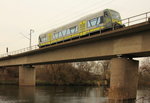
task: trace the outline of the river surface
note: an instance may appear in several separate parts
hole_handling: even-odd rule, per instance
[[[107,103],[108,99],[106,95],[107,95],[107,93],[103,87],[86,87],[74,86],[68,87],[56,86],[46,86],[30,87],[26,87],[10,86],[0,85],[0,103]],[[144,89],[142,90],[138,90],[137,94],[137,98],[139,98],[145,96],[147,100],[146,99],[144,103],[150,103],[149,98],[150,100],[150,89]],[[139,103],[140,103],[141,100],[139,100]]]

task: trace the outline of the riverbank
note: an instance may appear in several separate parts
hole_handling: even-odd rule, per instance
[[[18,80],[0,80],[0,85],[18,85],[19,84]]]
[[[104,85],[100,85],[100,81],[96,81],[90,82],[92,81],[86,82],[74,83],[70,83],[58,84],[54,83],[56,84],[53,83],[53,84],[47,81],[45,81],[37,80],[36,82],[36,86],[102,86]],[[19,81],[17,80],[0,80],[0,85],[19,85]]]

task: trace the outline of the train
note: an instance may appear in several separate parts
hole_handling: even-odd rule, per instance
[[[105,9],[96,13],[91,14],[81,18],[80,19],[68,24],[49,31],[40,35],[39,36],[39,42],[38,46],[41,48],[42,47],[48,46],[54,44],[56,44],[63,41],[71,40],[75,38],[83,37],[89,34],[93,34],[98,31],[105,31],[119,28],[123,27],[123,26],[119,12],[116,11],[111,9]]]

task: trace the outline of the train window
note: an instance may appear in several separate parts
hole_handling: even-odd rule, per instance
[[[89,20],[87,24],[88,27],[92,27],[97,25],[103,23],[103,16],[102,16],[100,17],[99,17]]]
[[[53,39],[57,39],[59,36],[59,34],[58,33],[54,33],[53,38]]]
[[[41,42],[44,42],[44,40],[45,39],[41,38]]]
[[[99,18],[98,16],[96,25],[100,24],[101,22],[100,16]]]
[[[77,27],[75,26],[73,27],[71,27],[70,30],[71,34],[75,33],[77,31]]]
[[[43,42],[47,41],[47,40],[46,36],[42,36],[44,37],[41,37],[41,42]]]
[[[97,25],[98,18],[95,18],[88,21],[88,27],[92,27]]]
[[[91,27],[90,21],[88,21],[87,25],[88,23],[88,27]]]
[[[67,35],[66,34],[66,30],[63,30],[62,33],[63,36]]]
[[[97,21],[97,18],[95,18],[91,20],[90,21],[91,26],[95,26]]]
[[[52,38],[55,39],[55,34],[53,34]]]
[[[68,35],[72,34],[70,32],[70,28],[69,30],[68,28],[66,34]]]
[[[58,32],[59,38],[62,37],[62,32]]]
[[[78,27],[76,25],[76,32],[78,32]]]
[[[100,24],[104,22],[104,17],[102,15],[100,18]]]
[[[108,15],[108,14],[105,10],[104,15],[106,18]]]
[[[42,42],[41,37],[39,37],[39,42]]]

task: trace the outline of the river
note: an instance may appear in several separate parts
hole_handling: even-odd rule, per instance
[[[107,103],[108,99],[106,95],[107,95],[107,93],[103,87],[92,87],[74,86],[70,86],[72,87],[66,86],[45,86],[29,87],[25,87],[11,86],[13,85],[8,86],[4,85],[0,85],[0,103]],[[146,89],[138,90],[137,94],[137,98],[139,98],[145,96],[147,100],[146,99],[144,103],[150,103],[150,88],[148,89]],[[141,101],[140,99],[139,102]]]

